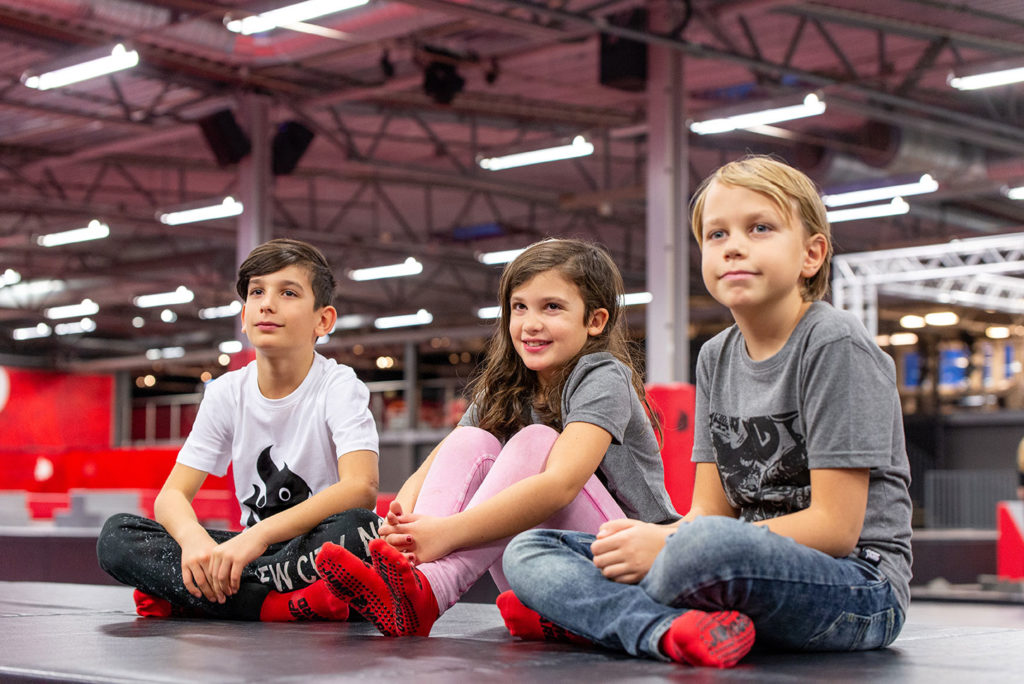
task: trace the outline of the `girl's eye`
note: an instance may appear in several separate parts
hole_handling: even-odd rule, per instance
[[[524,308],[523,304],[519,302],[513,302],[511,305],[511,310],[516,311],[520,310]]]

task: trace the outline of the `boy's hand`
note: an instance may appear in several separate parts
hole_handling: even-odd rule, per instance
[[[181,567],[183,582],[187,591],[196,598],[205,598],[212,602],[221,602],[207,572],[211,554],[218,544],[204,532],[202,536],[193,541],[182,546]]]
[[[675,531],[675,527],[669,527],[628,519],[621,519],[604,523],[600,528],[596,539],[591,546],[595,564],[606,578],[622,583],[635,584],[645,577],[658,554],[664,546],[666,538]]]
[[[242,572],[246,565],[266,551],[268,544],[260,539],[254,528],[249,528],[236,536],[218,545],[211,551],[208,572],[219,602],[223,603],[226,596],[231,596],[238,592]]]

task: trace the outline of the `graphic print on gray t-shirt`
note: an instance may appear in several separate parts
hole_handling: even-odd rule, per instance
[[[250,527],[262,520],[306,500],[312,495],[312,491],[305,481],[284,464],[279,469],[270,457],[272,445],[264,448],[257,460],[256,467],[261,483],[253,483],[253,494],[242,503],[251,510],[245,526]]]
[[[718,470],[731,505],[741,511],[741,519],[750,522],[771,518],[806,508],[810,505],[810,481],[805,440],[797,427],[799,413],[794,411],[781,414],[746,418],[725,415],[712,412],[710,416],[711,440],[718,458]]]

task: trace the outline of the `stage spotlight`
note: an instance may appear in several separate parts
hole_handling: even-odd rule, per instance
[[[493,85],[497,80],[500,74],[500,68],[497,59],[493,58],[490,61],[489,65],[484,72],[484,76],[485,82],[489,85]]]
[[[449,105],[456,95],[464,89],[465,81],[459,74],[455,66],[450,63],[439,61],[431,61],[424,70],[423,89],[426,94],[439,104]]]
[[[389,79],[393,77],[395,73],[395,68],[393,63],[391,62],[388,50],[384,50],[379,61],[379,66],[385,79]]]

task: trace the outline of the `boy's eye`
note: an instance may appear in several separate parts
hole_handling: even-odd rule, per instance
[[[255,288],[250,288],[249,293],[248,293],[250,296],[255,295],[261,294],[263,289],[254,287]]]
[[[720,230],[711,231],[707,234],[705,239],[711,240],[715,240],[720,239],[725,235],[724,231]]]
[[[545,308],[549,309],[550,310],[557,310],[561,308],[559,304],[552,302],[547,304],[546,304]]]
[[[752,232],[757,233],[766,233],[771,231],[772,229],[771,227],[765,224],[755,224],[752,228]]]

